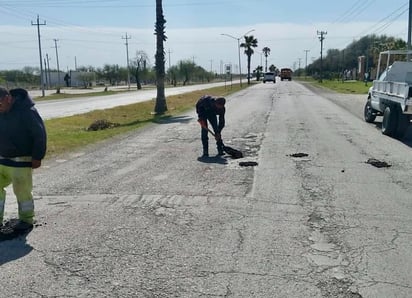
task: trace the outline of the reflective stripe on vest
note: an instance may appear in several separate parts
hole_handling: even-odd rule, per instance
[[[6,157],[0,156],[0,164],[5,166],[14,167],[31,167],[32,165],[32,161],[31,163],[32,158],[30,156],[10,157]]]
[[[34,209],[34,202],[33,200],[29,200],[31,201],[18,202],[19,211],[22,212],[33,211]]]
[[[32,160],[32,157],[28,156],[11,157],[4,157],[0,155],[0,159],[6,159],[11,160],[17,162],[28,162]]]

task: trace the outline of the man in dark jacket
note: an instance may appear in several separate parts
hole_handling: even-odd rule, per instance
[[[225,125],[225,104],[226,100],[222,97],[214,97],[207,95],[201,97],[198,101],[196,105],[196,111],[198,115],[198,121],[201,126],[201,137],[203,148],[203,157],[209,157],[208,142],[208,122],[210,123],[213,129],[215,136],[218,154],[219,155],[224,155],[223,147],[223,143],[221,137],[221,132]]]
[[[32,170],[41,167],[41,160],[45,157],[47,140],[45,127],[42,119],[34,106],[34,103],[29,96],[27,91],[23,89],[15,89],[8,91],[7,89],[0,87],[0,227],[3,223],[3,219],[6,195],[5,187],[12,184],[18,203],[18,216],[19,220],[13,228],[19,230],[24,230],[32,228],[34,215],[34,203],[32,193]]]

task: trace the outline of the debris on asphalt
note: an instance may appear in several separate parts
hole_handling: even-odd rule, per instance
[[[306,157],[309,155],[306,153],[293,153],[295,154],[291,154],[288,156],[300,158],[302,157]]]
[[[256,166],[258,165],[258,163],[253,161],[241,161],[243,162],[239,162],[239,165],[243,167]]]
[[[387,168],[392,166],[384,161],[380,161],[376,159],[372,158],[370,158],[365,162],[368,164],[370,164],[378,168],[382,168],[386,167]]]

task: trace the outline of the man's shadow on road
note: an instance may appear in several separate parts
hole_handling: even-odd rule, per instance
[[[201,156],[200,158],[199,156],[197,160],[204,163],[211,163],[222,164],[226,164],[228,163],[226,159],[227,158],[225,158],[221,156],[215,156],[205,157]]]
[[[29,254],[33,249],[33,247],[26,243],[26,238],[28,234],[29,234],[31,230],[26,231],[18,233],[0,233],[0,266],[6,263],[16,260],[25,256]]]
[[[173,116],[167,115],[165,116],[160,116],[154,119],[153,122],[160,124],[181,123],[186,123],[192,120],[193,118],[194,117],[186,116]]]

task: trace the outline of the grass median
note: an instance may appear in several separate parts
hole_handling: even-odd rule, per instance
[[[97,110],[82,114],[67,117],[45,120],[48,137],[48,148],[46,158],[48,158],[71,151],[86,145],[93,144],[130,131],[138,129],[150,123],[154,123],[177,115],[194,108],[197,101],[202,95],[207,94],[224,97],[248,87],[247,83],[241,86],[237,84],[235,85],[218,87],[167,97],[167,103],[168,111],[162,115],[153,115],[155,103],[154,99],[143,102],[107,109]],[[89,130],[91,125],[99,121],[103,121],[110,126],[105,129]]]
[[[372,82],[368,82],[353,80],[346,81],[338,80],[329,80],[325,79],[320,82],[319,81],[309,77],[306,78],[300,77],[295,78],[300,81],[304,81],[312,84],[316,86],[336,91],[336,92],[346,94],[367,94],[369,89],[372,85]]]

